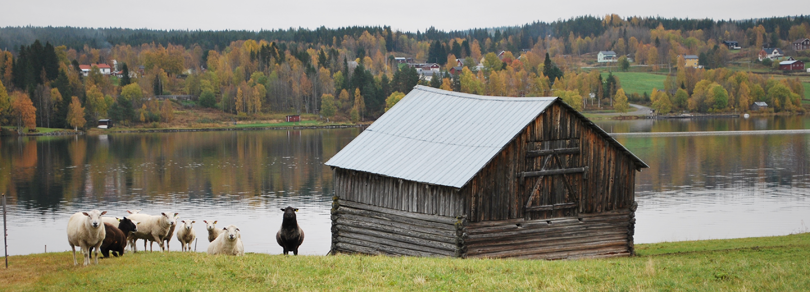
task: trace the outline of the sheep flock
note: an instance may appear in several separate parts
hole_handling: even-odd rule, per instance
[[[68,241],[73,251],[74,266],[79,264],[76,258],[76,248],[79,248],[84,258],[83,265],[90,265],[95,253],[95,264],[98,264],[99,251],[106,259],[111,254],[117,257],[123,255],[126,249],[137,253],[137,240],[143,240],[144,252],[148,242],[151,250],[154,243],[159,244],[160,252],[169,251],[169,242],[175,237],[180,243],[182,252],[192,251],[192,244],[197,239],[193,224],[196,220],[180,220],[178,224],[179,213],[163,212],[157,215],[142,213],[138,210],[127,210],[125,217],[105,216],[107,211],[92,210],[73,214],[69,217],[67,229]],[[216,228],[217,220],[204,220],[207,238],[210,243],[207,249],[207,254],[241,256],[245,255],[240,229],[233,224],[220,229]],[[285,256],[290,250],[296,255],[304,237],[303,231],[297,223],[295,212],[299,210],[288,206],[284,210],[283,223],[277,234],[277,243],[283,248]]]

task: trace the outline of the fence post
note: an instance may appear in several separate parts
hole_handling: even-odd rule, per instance
[[[7,240],[6,211],[6,198],[5,194],[2,194],[3,219],[4,227],[4,232],[3,230],[4,236],[4,245],[5,263],[5,267],[7,270],[8,266],[8,254],[7,247],[8,249]]]

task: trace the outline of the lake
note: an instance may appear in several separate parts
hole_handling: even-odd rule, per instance
[[[72,213],[93,209],[106,210],[110,216],[125,216],[126,210],[141,209],[143,213],[178,212],[181,220],[194,220],[198,238],[197,251],[205,251],[208,245],[204,220],[217,220],[220,228],[233,224],[241,229],[246,252],[278,254],[282,252],[274,237],[281,224],[281,207],[299,207],[298,219],[307,236],[300,250],[301,254],[322,255],[328,253],[331,242],[330,221],[332,171],[324,163],[361,132],[358,128],[346,129],[276,130],[220,132],[194,132],[102,135],[98,136],[0,137],[0,191],[8,195],[9,255],[26,254],[53,251],[70,250],[66,238],[67,219]],[[638,205],[635,243],[777,235],[810,231],[810,165],[808,161],[810,134],[674,136],[619,136],[615,138],[651,166],[637,175],[636,198]],[[742,118],[662,120],[602,121],[598,125],[611,133],[808,129],[810,119],[802,117]],[[179,251],[179,242],[173,238],[170,250]]]

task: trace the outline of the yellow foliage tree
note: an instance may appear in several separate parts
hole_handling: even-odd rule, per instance
[[[397,91],[395,91],[385,100],[386,104],[385,112],[386,110],[386,112],[402,99],[405,95],[404,93]]]
[[[22,92],[14,91],[11,98],[12,115],[17,119],[17,125],[18,129],[25,127],[32,129],[36,129],[36,109],[33,104],[28,95]]]
[[[619,89],[616,94],[614,98],[615,99],[614,104],[614,108],[617,112],[624,113],[628,111],[629,109],[628,100],[624,90],[623,89]]]
[[[72,96],[68,111],[67,117],[67,121],[69,125],[74,127],[74,130],[76,130],[80,127],[84,127],[86,121],[84,117],[84,108],[81,104],[79,100],[76,96]]]
[[[451,82],[449,78],[443,78],[442,80],[442,84],[440,87],[440,89],[448,91],[453,91],[452,88],[452,80]]]

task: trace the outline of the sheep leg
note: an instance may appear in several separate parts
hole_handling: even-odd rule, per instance
[[[298,248],[297,248],[293,250],[294,255],[297,256],[298,252]]]
[[[156,241],[157,241],[162,252],[164,251],[164,247],[163,240],[158,237],[160,236],[153,234],[154,242],[153,240],[151,243],[150,241],[150,250],[151,252],[152,244]]]
[[[110,250],[108,249],[102,249],[101,252],[104,258],[109,258],[110,256]]]
[[[75,246],[72,244],[71,243],[71,248],[73,252],[74,265],[75,267],[78,263],[77,264],[76,253]]]
[[[85,243],[81,243],[81,250],[83,257],[83,266],[87,266],[89,263],[89,248]]]
[[[95,264],[98,265],[99,257],[100,245],[101,247],[102,242],[99,242],[98,245],[95,246]],[[92,257],[92,254],[89,255]]]

